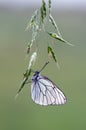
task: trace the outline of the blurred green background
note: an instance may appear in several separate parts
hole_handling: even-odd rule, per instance
[[[54,46],[53,44],[60,67],[60,71],[58,69],[53,61],[41,72],[54,81],[64,92],[67,97],[67,103],[62,106],[51,106],[45,107],[35,104],[32,100],[30,94],[30,84],[26,85],[26,86],[20,94],[16,101],[14,98],[19,88],[22,78],[28,64],[29,58],[26,60],[25,58],[26,54],[25,52],[27,45],[28,40],[31,38],[30,32],[25,32],[25,29],[34,9],[33,8],[25,10],[10,10],[9,8],[5,9],[0,8],[0,13],[0,130],[34,130],[32,129],[39,130],[57,130],[55,129],[62,130],[80,130],[86,129],[86,12],[78,10],[55,10],[52,12],[59,28],[61,32],[65,39],[69,41],[76,46],[72,47],[60,42],[56,41]],[[48,37],[42,32],[38,38],[36,42],[40,45],[38,52],[38,57],[36,65],[34,67],[35,70],[40,70],[44,64],[47,58],[46,57],[47,53],[46,46],[51,43],[52,45],[53,40],[49,37]],[[45,52],[43,51],[45,48]]]

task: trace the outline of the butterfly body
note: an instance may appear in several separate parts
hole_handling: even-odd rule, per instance
[[[49,105],[53,105],[57,104],[55,105],[65,104],[66,102],[66,98],[63,92],[49,79],[45,76],[42,76],[39,71],[36,71],[32,77],[31,92],[31,96],[34,102],[38,104],[46,106]]]

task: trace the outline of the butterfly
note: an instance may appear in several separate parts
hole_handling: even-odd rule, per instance
[[[40,73],[49,62],[46,62],[46,63],[40,71],[35,71],[35,72],[31,79],[32,79],[31,90],[31,96],[33,101],[37,104],[46,106],[49,105],[56,105],[65,104],[66,102],[66,97],[62,91],[56,86],[54,82],[49,79],[45,76],[41,75]]]
[[[49,62],[46,62],[45,64],[40,71],[35,71],[34,74],[31,79],[32,80],[31,87],[31,96],[33,101],[37,104],[45,106],[50,105],[56,105],[65,104],[67,99],[66,98],[66,97],[63,92],[59,89],[55,83],[45,76],[41,75],[40,73],[45,67]],[[26,76],[23,81],[19,90],[17,93],[16,97],[14,98],[16,98],[26,83],[28,79],[28,75],[31,75],[26,72],[24,76]],[[31,73],[31,71],[29,72],[30,73]]]

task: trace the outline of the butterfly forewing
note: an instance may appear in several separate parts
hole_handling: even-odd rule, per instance
[[[52,105],[57,104],[57,105],[66,103],[66,98],[64,94],[51,80],[46,77],[41,75],[37,72],[36,71],[32,78],[31,91],[31,96],[34,102],[41,105]]]

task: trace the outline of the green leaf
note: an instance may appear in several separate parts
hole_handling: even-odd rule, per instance
[[[51,47],[49,45],[47,49],[49,55],[50,54],[51,54],[53,59],[54,59],[55,62],[57,62],[55,55]]]
[[[30,70],[26,70],[26,72],[24,74],[24,78],[21,84],[16,96],[16,98],[21,91],[26,83],[28,79],[31,74],[32,70],[31,72],[31,68]]]
[[[49,20],[55,28],[56,29],[57,29],[57,25],[54,19],[50,13],[49,15]]]
[[[50,53],[52,57],[55,62],[57,67],[58,67],[59,70],[60,68],[60,67],[58,63],[55,55],[53,50],[49,45],[47,49],[49,55]]]
[[[61,36],[60,32],[54,19],[50,13],[49,15],[49,20],[57,31],[59,36]]]
[[[36,24],[37,24],[38,18],[38,10],[36,10],[32,16],[25,30],[27,31],[29,28],[29,27],[33,27],[35,23]]]
[[[41,12],[41,21],[43,24],[46,17],[46,4],[44,0],[42,0],[42,5],[40,10]]]
[[[64,39],[55,33],[49,32],[47,32],[51,37],[56,39],[69,45],[74,46],[74,45],[68,42]]]

